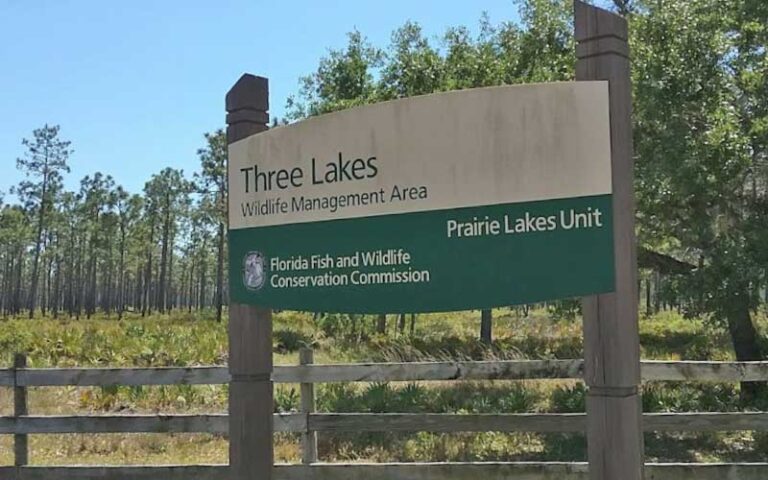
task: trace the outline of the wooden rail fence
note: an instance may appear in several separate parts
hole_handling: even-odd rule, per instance
[[[300,412],[274,415],[274,431],[300,433],[302,443],[302,465],[276,465],[275,479],[298,479],[339,480],[356,478],[408,480],[413,479],[465,479],[481,475],[487,480],[514,477],[533,480],[562,479],[586,479],[586,465],[582,463],[533,462],[499,463],[339,464],[317,463],[317,432],[427,431],[432,432],[583,432],[586,427],[586,414],[495,414],[315,413],[314,384],[336,382],[384,382],[549,379],[581,379],[583,372],[583,360],[536,360],[314,365],[311,349],[300,352],[300,366],[276,366],[273,375],[274,382],[300,384]],[[0,369],[0,387],[13,388],[14,416],[0,417],[0,434],[14,435],[14,466],[0,467],[0,479],[22,480],[47,478],[68,479],[222,479],[227,477],[227,467],[223,465],[196,466],[76,467],[28,466],[27,434],[78,433],[228,433],[227,414],[169,415],[29,415],[27,408],[27,388],[34,387],[80,386],[227,384],[230,378],[226,367],[146,368],[27,368],[25,355],[16,355],[13,369]],[[642,370],[643,381],[676,381],[731,382],[768,380],[768,362],[689,362],[643,361]],[[689,412],[685,413],[647,413],[642,416],[645,431],[768,431],[768,412]],[[768,464],[649,464],[646,475],[647,479],[732,479],[747,480],[768,478]]]

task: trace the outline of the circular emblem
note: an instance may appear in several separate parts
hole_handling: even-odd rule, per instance
[[[243,267],[243,281],[246,288],[250,290],[259,290],[265,282],[266,276],[264,261],[264,257],[262,253],[257,251],[247,252],[244,258]]]

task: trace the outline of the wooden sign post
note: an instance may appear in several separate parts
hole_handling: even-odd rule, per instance
[[[615,292],[586,297],[583,302],[585,381],[588,387],[587,404],[587,432],[589,471],[591,480],[642,480],[644,455],[642,428],[642,406],[639,392],[640,378],[640,361],[638,323],[636,245],[634,225],[633,156],[631,117],[631,94],[627,22],[622,17],[575,0],[576,80],[607,80],[609,84],[609,99],[613,201],[613,230],[615,265]]]
[[[229,302],[229,368],[231,377],[229,395],[229,449],[231,476],[232,480],[268,480],[272,479],[273,459],[273,385],[271,380],[272,368],[272,321],[271,310],[252,305],[246,305]],[[227,125],[227,140],[229,144],[268,129],[268,79],[247,74],[242,76],[226,95]]]

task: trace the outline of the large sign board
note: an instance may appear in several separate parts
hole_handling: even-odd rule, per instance
[[[257,304],[268,308],[332,312],[422,312],[485,308],[614,291],[614,273],[608,85],[598,81],[495,87],[442,93],[387,102],[320,116],[245,138],[229,146],[229,202],[230,294],[233,302]]]

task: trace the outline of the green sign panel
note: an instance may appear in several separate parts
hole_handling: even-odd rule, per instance
[[[485,308],[613,291],[614,267],[607,83],[580,82],[466,90],[388,102],[321,116],[250,137],[229,146],[230,225],[230,295],[234,302],[258,304],[270,308],[333,312],[422,312]]]

